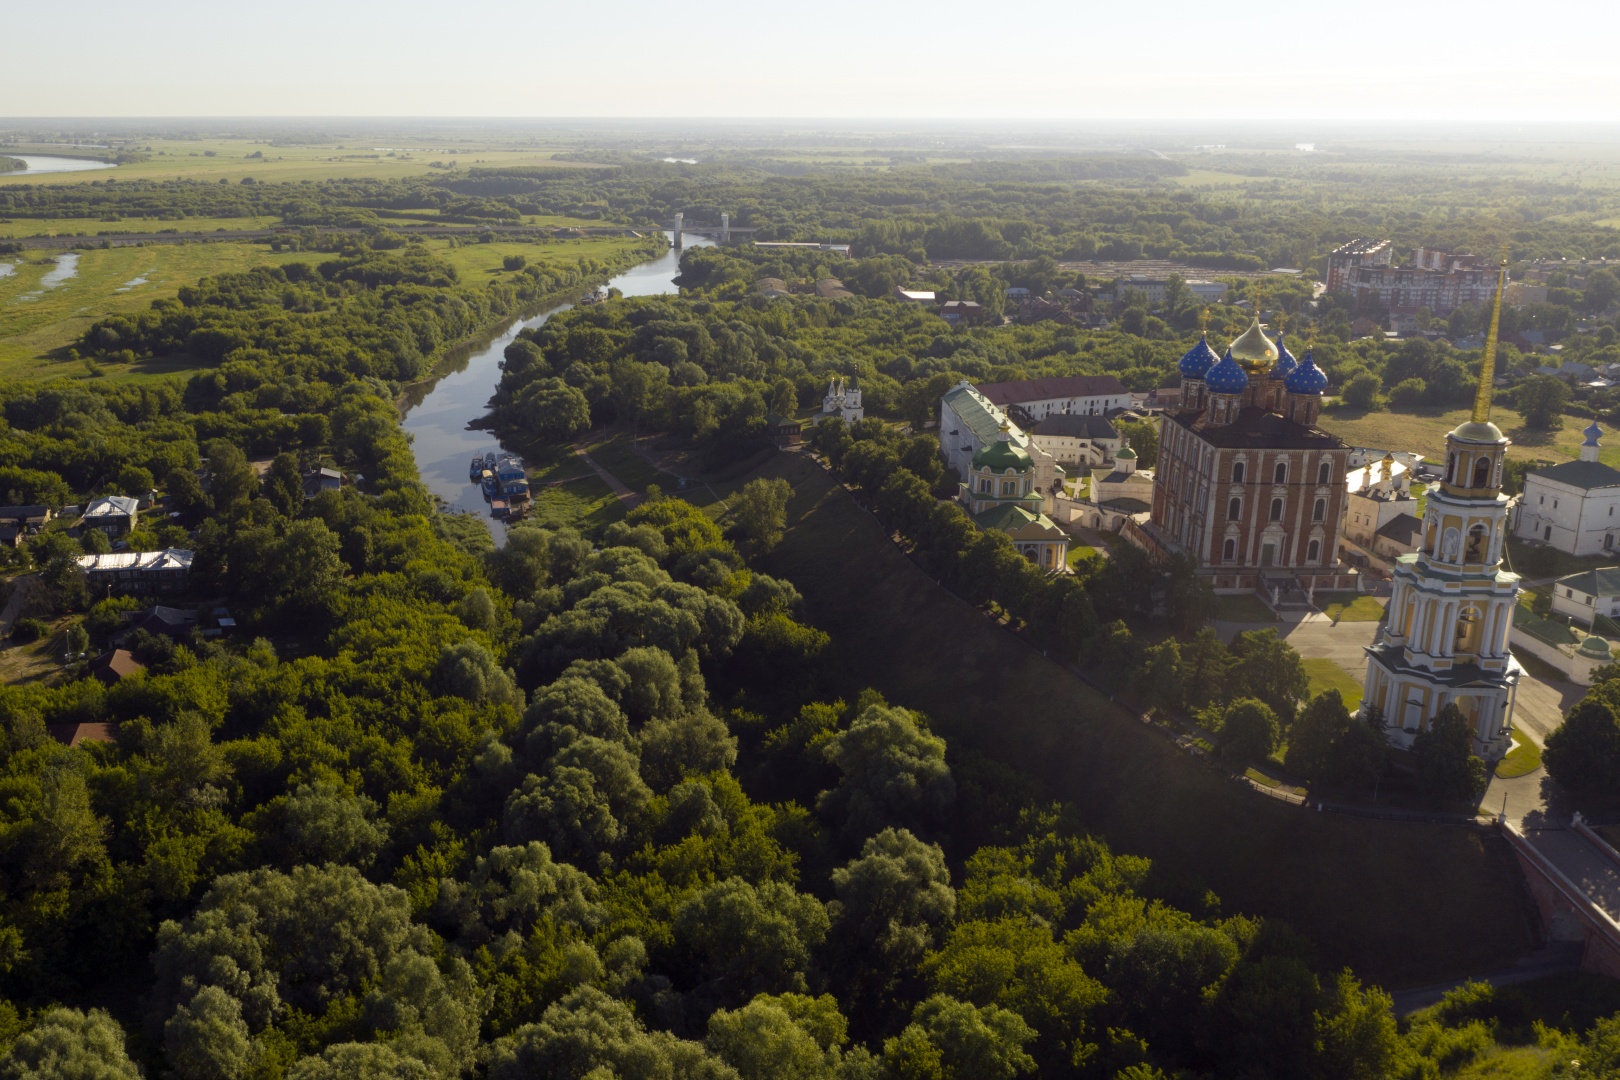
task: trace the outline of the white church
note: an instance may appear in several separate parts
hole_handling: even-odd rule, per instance
[[[850,386],[843,377],[830,379],[828,390],[824,397],[823,416],[838,415],[847,425],[863,419],[862,393],[858,386]]]
[[[1583,433],[1585,437],[1578,459],[1527,473],[1514,514],[1513,533],[1518,539],[1543,542],[1557,549],[1578,556],[1612,554],[1620,541],[1620,471],[1599,461],[1601,429],[1595,421]]]

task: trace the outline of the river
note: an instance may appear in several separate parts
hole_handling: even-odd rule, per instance
[[[117,168],[114,164],[91,159],[29,154],[13,153],[0,148],[0,156],[9,157],[25,162],[27,168],[21,172],[0,173],[0,176],[30,176],[39,174],[88,171]]]
[[[486,415],[490,400],[501,377],[500,363],[506,347],[522,329],[540,326],[552,316],[573,306],[565,303],[528,318],[513,320],[486,339],[451,356],[444,374],[408,393],[403,425],[411,437],[419,476],[432,492],[452,508],[479,514],[489,525],[497,544],[504,544],[504,528],[489,518],[486,504],[477,485],[467,480],[471,457],[499,447],[491,433],[468,429],[467,424]],[[607,282],[628,297],[678,293],[673,281],[679,269],[679,252],[672,248],[660,257],[638,265]],[[686,246],[708,246],[713,241],[687,235]]]

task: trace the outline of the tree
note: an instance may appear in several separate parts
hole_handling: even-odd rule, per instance
[[[1586,278],[1582,299],[1582,308],[1589,313],[1600,314],[1609,310],[1620,300],[1620,278],[1609,268],[1599,268],[1589,273]]]
[[[886,825],[923,825],[939,820],[955,795],[955,785],[945,758],[945,741],[923,729],[911,712],[875,703],[866,707],[848,728],[825,744],[825,758],[837,765],[843,775],[838,788],[821,793],[817,807],[840,821],[849,836],[866,836]]]
[[[1143,469],[1151,469],[1155,467],[1159,448],[1159,429],[1149,421],[1140,421],[1120,420],[1115,425],[1121,436],[1129,440],[1130,447],[1137,455],[1137,467]]]
[[[1291,726],[1299,702],[1308,693],[1309,681],[1298,653],[1272,629],[1244,631],[1234,641],[1230,650],[1235,662],[1228,674],[1230,685],[1239,687],[1271,708],[1284,732]]]
[[[1400,408],[1411,408],[1424,404],[1428,393],[1428,386],[1424,379],[1414,377],[1401,381],[1390,390],[1389,401],[1392,406]]]
[[[1419,787],[1433,798],[1450,801],[1474,801],[1484,790],[1487,779],[1484,763],[1472,751],[1473,730],[1455,704],[1448,704],[1433,717],[1428,726],[1418,733],[1412,744]]]
[[[1362,372],[1349,379],[1343,386],[1340,393],[1341,399],[1346,405],[1359,410],[1370,411],[1379,408],[1379,393],[1383,385],[1377,376],[1369,372]]]
[[[1173,637],[1145,649],[1135,682],[1149,702],[1161,708],[1179,708],[1184,701],[1183,666],[1180,646]]]
[[[243,510],[259,490],[258,478],[242,450],[233,443],[224,439],[213,439],[203,449],[208,462],[209,494],[213,508],[218,514],[229,515]]]
[[[1265,760],[1277,746],[1281,733],[1276,714],[1265,702],[1246,696],[1230,703],[1223,712],[1221,728],[1217,736],[1217,743],[1223,756],[1238,762]]]
[[[1561,426],[1561,413],[1571,396],[1570,388],[1562,379],[1551,375],[1534,375],[1520,383],[1514,393],[1514,406],[1523,417],[1527,426],[1541,430],[1553,430]]]
[[[740,529],[761,551],[770,551],[781,541],[786,525],[786,509],[793,490],[786,480],[778,477],[752,479],[737,495],[733,511]]]
[[[189,1002],[182,1004],[164,1025],[164,1050],[169,1063],[179,1080],[235,1080],[245,1076],[256,1056],[239,1002],[217,986],[203,986]]]
[[[298,786],[292,793],[278,797],[244,817],[244,824],[258,832],[261,845],[268,859],[287,868],[299,864],[347,863],[359,866],[369,866],[389,835],[385,824],[371,820],[378,815],[375,803],[362,795],[358,796],[333,781],[319,780]]]
[[[716,983],[723,999],[741,1003],[757,993],[804,992],[807,986],[804,974],[813,954],[827,934],[829,922],[826,910],[814,897],[798,893],[784,882],[766,881],[756,887],[736,876],[715,882],[694,895],[676,910],[672,926],[676,941],[694,963],[690,970],[702,980]]]
[[[586,985],[547,1007],[538,1022],[528,1024],[490,1045],[488,1052],[488,1080],[529,1080],[539,1077],[579,1080],[613,1077],[634,1080],[680,1077],[684,1080],[734,1080],[737,1074],[698,1045],[661,1031],[646,1032],[630,1006]]]
[[[524,438],[536,446],[563,442],[590,426],[590,403],[582,391],[556,378],[547,378],[530,383],[519,392],[512,407],[514,419]]]
[[[261,491],[265,498],[284,516],[293,517],[301,510],[304,501],[301,480],[297,460],[292,453],[283,452],[275,457],[261,484]]]
[[[1611,704],[1611,695],[1606,692],[1590,692],[1570,710],[1563,724],[1547,737],[1543,759],[1550,776],[1572,792],[1584,795],[1611,794],[1620,788],[1620,720]]]
[[[885,1041],[883,1059],[890,1073],[899,1080],[1010,1080],[1031,1073],[1037,1064],[1023,1049],[1036,1035],[1018,1014],[993,1005],[982,1008],[937,993],[919,1005],[910,1024],[896,1037]]]
[[[777,996],[761,994],[738,1010],[719,1010],[709,1018],[706,1046],[737,1070],[742,1080],[839,1080],[842,1048],[847,1040],[845,1021],[832,995],[816,997],[790,993]]]
[[[1329,690],[1312,699],[1291,727],[1285,765],[1301,776],[1313,781],[1327,781],[1331,774],[1334,749],[1338,742],[1348,736],[1354,724],[1337,690]]]
[[[854,987],[855,998],[865,1004],[880,1004],[892,986],[912,971],[935,941],[935,934],[950,922],[955,912],[955,900],[943,852],[938,846],[924,843],[907,830],[888,828],[866,840],[859,857],[832,872],[832,882],[838,898],[828,907],[833,927],[834,963]]]
[[[142,1071],[127,1057],[122,1028],[105,1012],[96,1008],[85,1014],[72,1008],[56,1007],[44,1012],[32,1029],[19,1036],[0,1062],[0,1077],[4,1080],[139,1080]]]

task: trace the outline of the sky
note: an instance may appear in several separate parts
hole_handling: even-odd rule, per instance
[[[338,116],[1031,118],[1036,119],[1337,119],[1620,122],[1620,87],[1611,50],[1620,25],[1617,0],[1551,0],[1537,5],[1484,0],[1465,5],[1409,0],[1359,0],[1330,4],[1272,0],[1107,0],[1025,0],[1007,4],[830,0],[812,2],[581,0],[282,0],[266,5],[193,0],[5,0],[0,5],[0,116]]]

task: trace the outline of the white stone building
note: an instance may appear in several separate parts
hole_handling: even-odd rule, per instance
[[[1515,510],[1513,535],[1521,539],[1543,542],[1559,550],[1578,556],[1603,554],[1615,549],[1620,531],[1620,471],[1599,462],[1601,429],[1595,422],[1584,431],[1586,438],[1577,460],[1530,472],[1525,478],[1523,490]]]
[[[1113,375],[1083,375],[1077,376],[1050,377],[1010,382],[979,384],[976,390],[990,402],[1020,420],[1032,425],[1050,416],[1061,414],[1106,415],[1112,411],[1131,407],[1133,401],[1131,392]]]
[[[1045,512],[1055,510],[1054,493],[1061,490],[1064,471],[1053,455],[1040,447],[1001,409],[992,403],[971,384],[965,381],[945,393],[941,398],[939,436],[942,457],[959,478],[967,478],[973,471],[973,460],[978,451],[1000,440],[1005,424],[1007,441],[1030,454],[1034,466],[1033,483],[1043,496]]]
[[[1064,467],[1101,466],[1111,461],[1122,445],[1122,436],[1106,417],[1099,415],[1083,415],[1059,413],[1040,420],[1031,428],[1029,434],[1035,444],[1055,458]]]
[[[1592,626],[1595,614],[1620,619],[1620,567],[1603,567],[1567,576],[1554,582],[1551,606],[1552,615],[1570,617],[1588,628]]]
[[[824,397],[823,416],[837,415],[847,424],[861,420],[864,416],[861,392],[857,386],[849,386],[843,377],[830,380],[828,392]]]
[[[1347,495],[1341,539],[1347,544],[1366,550],[1371,550],[1377,533],[1403,514],[1416,518],[1418,500],[1410,491],[1410,472],[1390,455],[1386,455],[1381,461],[1350,470],[1346,476]]]

